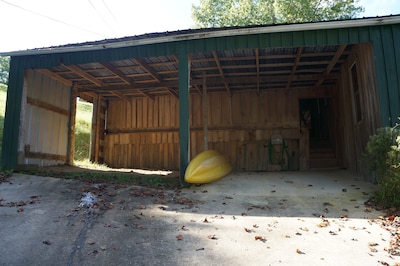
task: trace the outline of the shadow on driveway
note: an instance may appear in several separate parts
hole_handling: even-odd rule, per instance
[[[356,179],[343,170],[328,171],[256,173],[233,173],[214,183],[177,190],[152,189],[144,187],[107,184],[87,184],[79,181],[14,174],[7,182],[0,184],[0,237],[2,241],[0,248],[0,265],[6,265],[313,265],[374,265],[385,263],[392,265],[400,262],[400,256],[391,256],[388,252],[391,233],[374,220],[383,214],[364,205],[375,190],[374,185]],[[90,207],[79,207],[81,200],[89,191],[95,196],[94,205]]]

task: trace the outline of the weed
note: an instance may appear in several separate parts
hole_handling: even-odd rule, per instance
[[[369,141],[366,148],[365,159],[371,170],[375,173],[378,184],[378,190],[376,193],[376,200],[378,204],[389,207],[395,207],[400,206],[400,131],[397,125],[393,128],[387,127],[378,129],[376,134],[370,137]]]

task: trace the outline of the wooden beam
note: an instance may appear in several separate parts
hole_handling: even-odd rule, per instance
[[[47,69],[34,69],[37,71],[42,74],[43,74],[60,82],[69,87],[72,87],[73,83],[73,82],[51,71]]]
[[[314,87],[319,87],[324,81],[325,80],[324,76],[325,76],[330,74],[330,73],[343,53],[347,46],[348,45],[340,45],[337,50],[335,54],[322,75],[325,75],[320,77],[319,80],[315,83]]]
[[[207,74],[203,73],[203,85],[202,106],[203,126],[203,136],[204,146],[204,150],[208,150],[208,105],[207,86],[207,80],[206,75]]]
[[[135,86],[135,82],[124,74],[124,73],[111,64],[112,63],[106,62],[102,62],[101,65],[118,77],[125,83],[132,86]]]
[[[70,114],[68,126],[68,137],[67,162],[69,165],[73,165],[74,163],[75,141],[75,131],[76,113],[77,89],[74,85],[71,89],[70,100]]]
[[[62,64],[62,66],[63,66],[76,74],[77,74],[91,82],[96,85],[100,87],[104,87],[105,85],[103,82],[97,79],[80,68],[78,66],[74,65],[66,65]]]
[[[103,100],[101,95],[98,95],[97,101],[96,112],[97,113],[93,113],[93,117],[95,115],[96,124],[95,135],[95,141],[94,139],[95,144],[94,153],[95,151],[94,158],[96,163],[100,162],[99,161],[100,142],[100,132],[101,116],[102,104],[102,100]]]
[[[168,92],[170,94],[179,100],[179,96],[174,90],[170,88],[166,88],[166,89]]]
[[[200,95],[202,95],[202,91],[200,89],[198,85],[195,85],[193,86]]]
[[[176,81],[165,81],[160,83],[137,84],[136,89],[129,86],[109,86],[101,88],[94,87],[90,87],[82,88],[78,91],[82,92],[93,92],[97,91],[104,92],[117,91],[121,92],[125,90],[152,89],[162,89],[166,87],[176,87],[177,85]],[[253,84],[257,82],[257,81],[265,83],[278,82],[287,82],[288,77],[284,75],[278,76],[261,76],[258,78],[254,76],[246,77],[248,76],[231,77],[225,78],[227,82],[234,84],[240,83],[241,84]],[[322,76],[319,74],[308,74],[304,75],[298,75],[293,77],[292,81],[302,81],[317,80]],[[225,87],[223,82],[220,77],[216,77],[212,78],[207,78],[208,88],[211,85],[215,86],[217,85],[221,85]],[[195,87],[202,85],[202,78],[196,78],[191,80],[191,85]],[[328,75],[321,75],[326,79],[339,79],[341,75],[335,74]],[[144,94],[140,91],[139,93]]]
[[[135,59],[141,67],[153,77],[156,81],[161,82],[162,80],[162,79],[148,64],[141,59],[135,58]]]
[[[223,81],[225,86],[225,88],[229,96],[231,96],[231,92],[229,88],[228,83],[226,82],[222,67],[221,66],[218,56],[217,52],[215,51],[212,52],[214,60],[217,65],[218,70]]]
[[[70,112],[59,107],[48,103],[43,101],[38,100],[30,97],[27,97],[27,103],[53,112],[58,113],[65,116],[69,116],[70,114]]]
[[[290,76],[286,85],[286,89],[289,89],[294,76],[296,72],[297,67],[299,64],[301,56],[303,49],[303,47],[298,47],[298,48],[294,64],[293,65]]]

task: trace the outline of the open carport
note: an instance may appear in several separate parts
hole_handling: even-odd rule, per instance
[[[394,125],[400,112],[399,97],[399,16],[324,22],[213,29],[204,29],[159,33],[86,43],[6,53],[11,56],[11,64],[2,154],[2,166],[11,170],[20,165],[48,165],[73,163],[75,111],[76,98],[80,97],[93,103],[91,160],[114,167],[180,170],[181,179],[190,159],[204,149],[216,149],[228,157],[235,171],[307,170],[311,168],[346,168],[350,172],[368,179],[368,172],[361,156],[369,137],[378,127]],[[278,135],[281,147],[272,147],[271,142]]]

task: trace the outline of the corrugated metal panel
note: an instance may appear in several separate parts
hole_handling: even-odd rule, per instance
[[[17,164],[17,153],[20,121],[21,105],[23,88],[24,72],[25,64],[21,58],[11,58],[9,79],[7,96],[6,111],[5,115],[3,136],[2,147],[2,161],[1,159],[2,168],[9,169],[14,169]]]
[[[71,88],[68,87],[56,81],[33,70],[27,70],[26,76],[27,90],[27,97],[32,100],[28,100],[24,122],[25,136],[23,142],[25,147],[29,147],[29,153],[44,154],[60,156],[67,156],[68,132],[68,123],[69,119],[68,114],[70,107],[69,103]],[[65,161],[50,159],[30,158],[27,156],[24,161],[25,164],[54,165],[53,164],[65,163]],[[62,114],[35,104],[29,104],[34,100],[66,111],[66,113]]]

